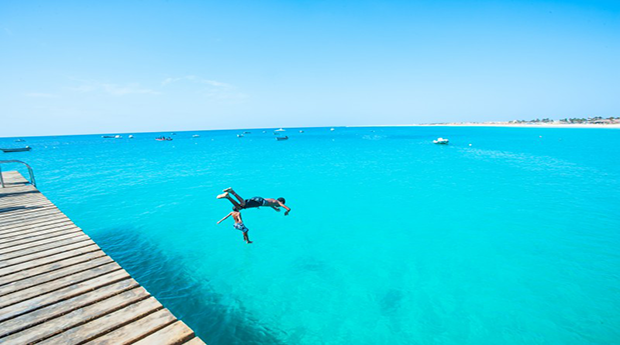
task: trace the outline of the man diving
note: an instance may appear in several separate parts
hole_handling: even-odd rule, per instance
[[[288,215],[291,209],[285,205],[285,199],[281,197],[276,199],[258,197],[253,197],[249,199],[244,199],[237,194],[232,188],[228,188],[222,191],[225,192],[217,196],[218,199],[227,199],[239,210],[251,208],[257,208],[263,206],[270,207],[279,212],[280,212],[280,206],[287,210],[284,215]],[[232,194],[238,200],[235,200],[229,195]]]

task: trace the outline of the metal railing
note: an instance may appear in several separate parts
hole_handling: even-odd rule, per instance
[[[28,169],[30,177],[30,184],[31,184],[35,187],[36,187],[36,183],[33,170],[27,163],[17,160],[1,160],[0,163],[0,184],[4,189],[5,185],[2,175],[2,172],[1,165],[5,163],[20,163],[26,166]]]

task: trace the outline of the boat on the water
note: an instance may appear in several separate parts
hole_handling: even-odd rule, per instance
[[[129,139],[133,139],[134,138],[133,135],[129,135],[128,137]]]
[[[237,134],[237,137],[240,138],[244,137],[244,134]]]
[[[290,138],[287,136],[283,136],[285,137],[276,137],[276,140],[279,141],[287,140]]]
[[[15,142],[25,142],[25,140],[21,139],[16,139]]]
[[[330,128],[330,131],[335,131],[335,129],[334,128]]]
[[[119,135],[118,135],[103,135],[102,138],[112,138],[119,139],[123,137]]]
[[[441,138],[441,137],[433,141],[434,144],[444,144],[444,145],[449,143],[449,140],[445,138]]]
[[[286,130],[282,128],[281,128],[278,129],[274,131],[277,132],[282,132]]]
[[[172,141],[173,139],[169,137],[162,137],[164,136],[156,138],[154,139],[157,141]]]
[[[192,135],[192,138],[196,138],[200,137],[200,135]]]
[[[17,152],[21,152],[30,151],[31,149],[31,147],[27,146],[26,147],[18,148],[1,148],[0,150],[1,150],[6,153]]]
[[[244,131],[243,134],[250,134],[252,133],[248,131]]]

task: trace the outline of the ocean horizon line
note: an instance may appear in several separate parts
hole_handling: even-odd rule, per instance
[[[435,123],[405,124],[384,124],[362,125],[344,125],[322,126],[292,126],[270,127],[246,127],[232,128],[210,129],[197,129],[146,131],[130,131],[108,132],[86,133],[62,134],[32,135],[0,136],[0,138],[8,139],[17,138],[80,136],[103,135],[119,135],[171,133],[198,132],[225,131],[250,130],[269,130],[281,128],[286,129],[307,129],[330,128],[364,128],[407,127],[501,127],[524,128],[593,128],[620,129],[620,123],[616,124],[594,124],[540,123],[524,123],[492,122],[457,122]]]

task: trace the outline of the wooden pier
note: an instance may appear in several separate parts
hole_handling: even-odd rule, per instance
[[[189,327],[176,318],[112,259],[108,256],[79,228],[39,191],[31,185],[16,171],[2,172],[5,188],[0,188],[0,344],[29,344],[33,343],[52,344],[204,344]]]

